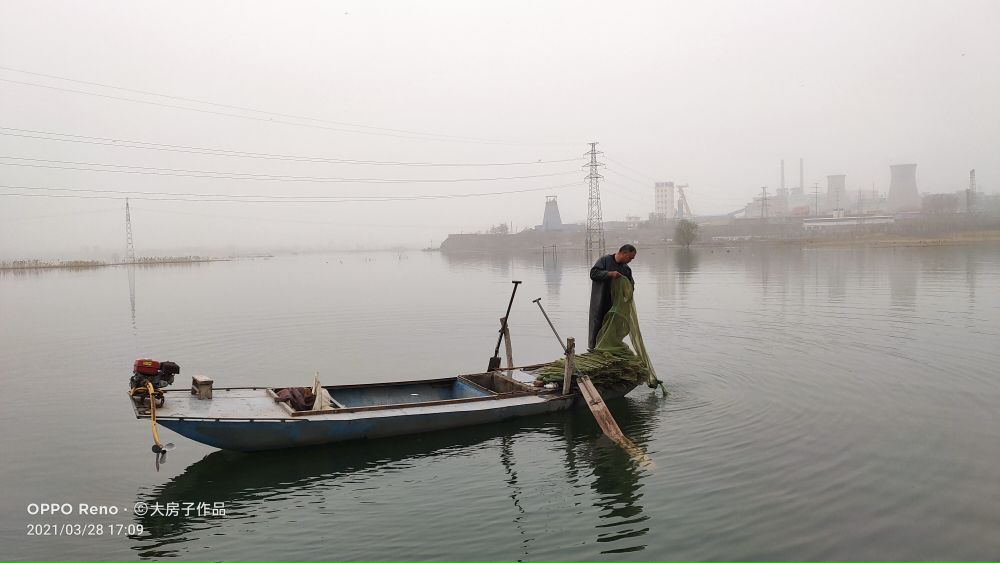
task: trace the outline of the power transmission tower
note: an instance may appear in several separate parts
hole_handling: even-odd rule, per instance
[[[129,200],[126,197],[125,215],[126,227],[126,234],[127,244],[125,261],[127,265],[132,265],[136,262],[133,242],[132,225],[131,227]]]
[[[761,208],[761,218],[762,220],[768,217],[767,206],[767,186],[760,188],[762,189]]]
[[[129,282],[130,298],[130,305],[131,317],[134,334],[136,329],[135,298],[135,267],[136,263],[130,215],[130,208],[128,198],[126,198],[125,214],[126,230],[126,245],[127,243],[125,262]]]
[[[586,240],[586,249],[589,259],[597,250],[602,256],[605,252],[605,236],[603,227],[599,185],[599,180],[603,177],[598,172],[598,168],[605,165],[597,161],[597,156],[602,153],[596,149],[597,142],[589,143],[591,148],[588,153],[590,157],[589,168],[589,175],[585,178],[589,181],[588,214]]]

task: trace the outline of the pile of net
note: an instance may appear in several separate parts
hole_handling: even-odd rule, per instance
[[[597,385],[609,387],[621,384],[635,384],[646,382],[650,388],[659,384],[642,339],[633,298],[633,286],[627,279],[620,277],[612,280],[611,285],[613,304],[605,316],[593,351],[575,356],[575,364],[578,373],[589,377]],[[541,369],[537,376],[544,382],[562,382],[566,363],[564,358]],[[626,336],[630,337],[635,352],[623,341]]]

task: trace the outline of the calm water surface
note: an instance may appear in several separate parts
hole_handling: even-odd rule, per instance
[[[132,361],[140,356],[179,362],[181,388],[191,373],[210,374],[220,386],[310,384],[317,370],[325,384],[433,378],[485,369],[514,278],[524,281],[510,317],[516,363],[554,360],[561,352],[531,299],[539,296],[563,335],[585,339],[590,265],[578,257],[454,257],[422,252],[305,256],[141,269],[136,272],[133,314],[125,269],[0,273],[0,513],[0,559],[599,559],[1000,559],[1000,248],[996,244],[930,248],[751,249],[641,252],[634,264],[638,310],[648,349],[672,394],[663,399],[643,387],[611,406],[624,431],[648,452],[656,466],[639,467],[602,436],[587,411],[524,419],[492,426],[332,447],[254,454],[223,453],[162,430],[178,446],[158,473],[153,468],[148,424],[134,419],[125,394]],[[30,524],[143,524],[142,536],[28,537]],[[30,502],[112,505],[128,511],[110,517],[29,515]],[[135,516],[131,507],[137,502],[180,503],[178,516]],[[224,504],[226,515],[183,514],[200,502]]]

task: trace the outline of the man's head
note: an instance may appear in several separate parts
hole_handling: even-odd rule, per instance
[[[624,244],[614,256],[615,261],[620,264],[627,264],[634,259],[637,251],[635,247],[631,244]]]

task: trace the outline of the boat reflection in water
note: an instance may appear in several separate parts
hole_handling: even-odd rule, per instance
[[[225,552],[225,558],[310,558],[309,551],[295,552],[296,547],[315,543],[317,533],[339,550],[312,554],[324,558],[425,558],[424,552],[396,553],[389,544],[370,545],[342,530],[357,522],[358,512],[382,501],[370,500],[395,485],[392,501],[408,507],[441,504],[452,516],[468,522],[489,522],[497,552],[467,551],[466,543],[436,545],[443,558],[566,558],[558,544],[579,546],[578,558],[586,554],[636,552],[647,547],[642,537],[651,531],[641,503],[644,471],[627,453],[603,436],[589,412],[581,408],[569,412],[518,419],[491,425],[336,445],[250,453],[217,451],[190,465],[183,473],[155,488],[139,491],[136,500],[152,506],[177,506],[181,514],[133,516],[146,532],[130,540],[138,558],[189,557],[209,547]],[[640,392],[640,398],[619,399],[608,402],[625,432],[642,448],[653,433],[652,406]],[[396,540],[420,545],[437,522],[414,519],[389,509],[368,519],[403,518],[392,530]],[[240,546],[238,537],[260,532],[276,539],[274,552]],[[225,516],[211,514],[212,506],[224,506]],[[513,548],[510,536],[520,537],[520,547]],[[555,518],[548,511],[554,504],[559,514]],[[387,525],[377,520],[372,527]],[[196,511],[201,502],[205,513]]]

